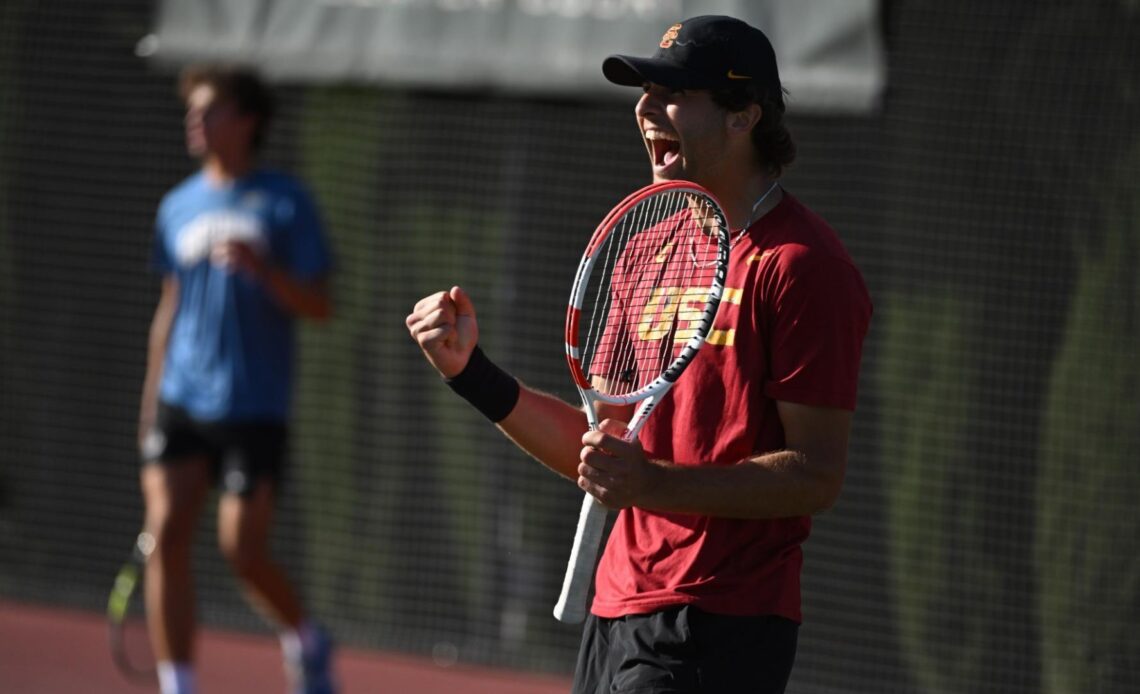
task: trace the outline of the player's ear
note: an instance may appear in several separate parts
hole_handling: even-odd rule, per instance
[[[760,121],[763,112],[761,106],[756,103],[751,103],[744,108],[738,111],[729,111],[726,115],[726,123],[729,130],[737,133],[746,134],[750,133],[753,127]]]

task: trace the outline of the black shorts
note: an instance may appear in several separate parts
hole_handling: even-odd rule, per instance
[[[589,615],[585,624],[572,690],[573,694],[777,694],[784,692],[793,664],[797,645],[798,623],[778,616],[741,617],[710,614],[691,606],[681,606],[650,614],[607,619]]]
[[[157,413],[155,427],[144,444],[144,463],[170,465],[192,458],[207,458],[210,462],[212,475],[223,491],[244,496],[251,494],[258,480],[268,477],[278,487],[282,479],[286,454],[287,426],[279,421],[209,422],[195,419],[181,408],[160,402]]]

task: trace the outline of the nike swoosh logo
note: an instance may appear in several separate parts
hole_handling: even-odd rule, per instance
[[[729,69],[727,73],[727,78],[734,80],[740,80],[751,79],[751,77],[746,75],[739,75],[735,73],[732,69]]]

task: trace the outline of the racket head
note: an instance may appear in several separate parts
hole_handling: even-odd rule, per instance
[[[731,242],[727,219],[718,201],[707,189],[685,180],[651,184],[629,195],[606,216],[594,232],[578,267],[568,307],[565,335],[567,360],[573,379],[586,401],[595,400],[622,405],[638,402],[669,387],[683,372],[708,336],[723,293]]]
[[[124,677],[133,682],[141,684],[153,684],[156,680],[156,671],[147,633],[141,598],[141,584],[147,558],[153,550],[155,541],[151,534],[143,532],[137,537],[129,557],[117,573],[108,599],[107,616],[109,645],[113,662]]]

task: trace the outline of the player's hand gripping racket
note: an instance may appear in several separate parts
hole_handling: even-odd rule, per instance
[[[135,598],[147,558],[154,549],[155,540],[150,533],[143,532],[138,535],[129,557],[117,574],[108,600],[107,613],[111,654],[115,664],[122,674],[131,680],[142,683],[154,683],[156,675],[146,635],[145,622]]]
[[[633,441],[644,422],[693,359],[710,331],[723,291],[731,242],[726,218],[718,202],[704,188],[681,180],[650,185],[632,194],[611,211],[596,230],[582,258],[573,284],[566,324],[566,352],[571,373],[581,396],[591,429],[599,427],[595,404],[638,405],[623,438]],[[553,614],[561,621],[574,624],[584,619],[588,595],[607,515],[605,507],[587,493],[583,504],[562,590]]]

